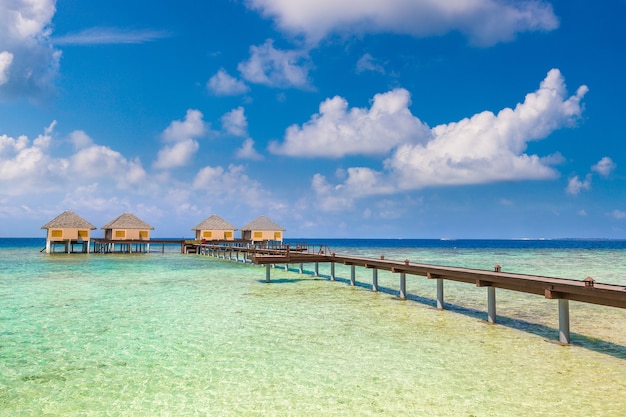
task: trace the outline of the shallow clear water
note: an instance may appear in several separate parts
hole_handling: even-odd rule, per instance
[[[348,286],[349,268],[337,264],[337,282],[328,282],[329,265],[320,265],[321,277],[273,268],[271,284],[264,284],[265,269],[197,255],[180,255],[174,252],[128,255],[44,255],[35,246],[18,248],[14,245],[0,248],[0,416],[101,416],[270,415],[395,416],[399,415],[468,416],[622,416],[626,407],[626,317],[625,310],[570,302],[573,346],[563,346],[550,342],[558,339],[557,302],[539,297],[498,290],[498,325],[486,324],[486,290],[465,284],[445,282],[446,311],[434,309],[435,283],[420,277],[406,277],[410,300],[398,300],[398,275],[379,271],[380,293],[370,292],[371,271],[357,268],[357,287]],[[581,279],[590,274],[599,281],[626,285],[624,250],[583,249],[363,247],[332,248],[366,256],[408,259],[418,262],[492,269],[497,262],[507,271]]]

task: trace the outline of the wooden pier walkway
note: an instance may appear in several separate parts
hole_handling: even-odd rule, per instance
[[[303,273],[303,264],[314,264],[314,275],[319,276],[319,263],[330,263],[330,281],[335,280],[335,263],[350,266],[350,284],[355,285],[355,267],[360,267],[372,270],[372,291],[378,291],[378,271],[383,270],[398,274],[400,282],[399,298],[406,299],[406,275],[426,277],[437,281],[436,304],[438,309],[444,309],[444,280],[461,282],[487,288],[488,298],[488,322],[496,323],[496,288],[543,296],[547,299],[557,299],[559,304],[559,341],[564,344],[570,344],[569,300],[619,308],[626,308],[626,287],[617,285],[597,283],[590,277],[584,280],[578,280],[548,277],[502,272],[499,266],[495,266],[493,271],[413,263],[408,260],[403,261],[370,258],[333,253],[325,246],[311,246],[304,244],[292,246],[288,245],[263,246],[237,243],[221,243],[219,244],[195,244],[195,253],[241,262],[267,266],[265,282],[271,282],[271,267],[282,263],[287,270],[289,264],[299,264],[299,272]]]

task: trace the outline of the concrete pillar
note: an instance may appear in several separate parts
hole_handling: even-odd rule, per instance
[[[355,265],[351,265],[350,285],[353,286],[355,286]]]
[[[401,272],[400,275],[400,296],[399,294],[400,299],[406,299],[406,274],[403,272]]]
[[[570,344],[570,328],[569,305],[569,300],[565,299],[558,299],[559,307],[559,339],[560,343],[565,344]]]
[[[496,324],[496,288],[492,286],[488,286],[488,322],[492,324]]]
[[[271,270],[271,266],[270,264],[266,264],[266,277],[265,281],[266,283],[270,283]]]
[[[378,290],[378,270],[375,268],[373,268],[372,271],[372,291],[377,292]]]
[[[284,266],[284,270],[287,271],[289,270],[289,267],[287,263],[285,263]]]
[[[444,309],[444,288],[443,281],[445,281],[441,278],[437,278],[437,309]]]
[[[319,276],[319,264],[320,263],[316,262],[314,268],[314,276]]]
[[[335,264],[336,263],[332,262],[330,264],[330,280],[333,281],[335,280]]]
[[[299,265],[299,273],[302,274],[303,274],[303,265],[301,262]]]
[[[51,253],[51,244],[50,240],[46,240],[46,252],[47,254]]]

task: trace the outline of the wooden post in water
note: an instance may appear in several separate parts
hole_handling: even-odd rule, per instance
[[[335,264],[336,263],[332,262],[330,264],[330,280],[333,281],[335,280]]]
[[[270,264],[266,264],[266,277],[265,281],[266,283],[270,283],[271,270],[271,266]]]
[[[496,324],[496,287],[492,286],[488,286],[488,322],[492,324]]]
[[[437,309],[444,309],[444,286],[443,279],[438,277],[436,281],[437,285]]]
[[[300,263],[299,266],[299,273],[302,274],[303,274],[303,263]]]
[[[353,286],[355,286],[355,265],[351,265],[350,285]]]
[[[314,275],[315,277],[319,276],[319,264],[317,261],[314,266]]]
[[[378,290],[378,269],[374,268],[372,270],[372,290],[373,292],[377,292]]]
[[[400,293],[399,295],[400,299],[405,299],[407,298],[406,293],[406,273],[402,272],[400,274]]]
[[[559,339],[560,343],[565,344],[570,344],[570,329],[569,300],[565,299],[558,299],[559,311]]]

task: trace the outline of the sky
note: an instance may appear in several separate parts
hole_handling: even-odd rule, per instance
[[[155,227],[153,237],[192,237],[191,228],[214,213],[238,227],[264,214],[286,229],[286,238],[531,238],[626,238],[626,159],[625,134],[626,0],[505,0],[341,0],[216,0],[212,2],[140,0],[1,0],[0,5],[0,237],[44,237],[41,226],[67,209],[76,212],[98,228],[128,211]]]

